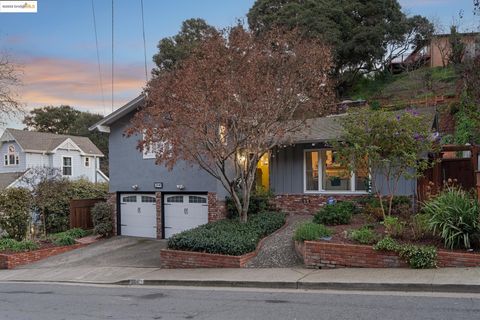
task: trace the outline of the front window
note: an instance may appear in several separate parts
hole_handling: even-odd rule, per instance
[[[90,167],[90,157],[85,157],[84,162],[85,167]]]
[[[63,157],[63,163],[62,172],[64,176],[71,176],[72,174],[72,158],[70,157]]]
[[[364,192],[368,189],[369,174],[367,168],[358,168],[352,173],[348,167],[343,165],[339,162],[337,153],[333,150],[329,149],[323,149],[319,150],[309,150],[305,151],[304,168],[305,192],[353,192],[357,191]]]
[[[7,166],[14,166],[19,164],[19,157],[17,152],[16,154],[16,150],[14,145],[9,145],[8,148],[7,154],[4,155],[4,165]]]

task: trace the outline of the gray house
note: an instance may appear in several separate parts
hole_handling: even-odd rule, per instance
[[[128,138],[124,134],[133,116],[144,103],[144,96],[139,96],[100,121],[89,129],[110,133],[109,141],[110,159],[110,189],[116,209],[115,217],[117,234],[158,238],[167,238],[176,233],[199,225],[225,217],[225,208],[224,201],[226,193],[220,183],[199,167],[183,163],[177,164],[171,172],[163,166],[155,164],[155,154],[147,152],[142,153],[136,148],[140,136],[135,136]],[[344,199],[367,195],[368,170],[358,170],[352,174],[336,161],[335,152],[325,142],[338,138],[341,134],[341,126],[337,120],[340,115],[311,119],[303,131],[292,137],[292,144],[275,149],[261,158],[257,167],[257,185],[274,192],[276,205],[287,212],[304,213],[313,213],[326,203],[328,198]],[[416,191],[416,180],[403,180],[397,194],[406,195],[414,195]],[[435,109],[423,108],[422,112],[434,123]]]

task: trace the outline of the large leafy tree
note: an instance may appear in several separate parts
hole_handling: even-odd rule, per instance
[[[427,157],[428,153],[437,151],[437,145],[433,137],[431,125],[425,117],[412,110],[393,112],[382,110],[362,110],[352,113],[342,118],[343,134],[339,141],[333,143],[340,157],[340,161],[345,165],[350,166],[352,171],[362,168],[368,168],[372,191],[379,199],[384,216],[391,214],[393,198],[396,193],[401,178],[413,179],[422,175],[423,171],[433,164]],[[388,207],[383,206],[383,194],[386,190]]]
[[[344,74],[344,80],[352,80],[361,70],[366,72],[378,69],[384,60],[385,56],[390,56],[392,49],[397,50],[409,46],[421,41],[431,33],[433,28],[424,18],[418,17],[407,18],[403,12],[397,0],[257,0],[248,13],[248,21],[251,29],[260,32],[279,26],[289,28],[300,28],[306,37],[319,37],[326,40],[334,49],[333,51],[337,74]]]
[[[87,112],[83,112],[66,105],[60,106],[47,106],[34,109],[24,117],[23,122],[29,129],[41,132],[47,132],[57,134],[64,134],[88,137],[105,155],[101,162],[100,166],[102,171],[108,174],[108,136],[104,133],[96,132],[92,132],[88,130],[89,127],[103,118],[101,115]]]
[[[160,50],[153,56],[153,60],[157,66],[152,71],[154,75],[157,75],[163,71],[168,71],[174,68],[177,63],[183,59],[185,59],[200,42],[216,33],[215,28],[207,24],[205,20],[197,18],[198,19],[190,19],[183,21],[180,31],[174,36],[161,39],[156,47]]]
[[[308,41],[298,36],[297,32],[272,31],[258,36],[239,25],[228,31],[216,33],[204,41],[173,70],[153,79],[147,84],[147,106],[136,114],[131,127],[126,133],[145,137],[139,144],[140,149],[154,147],[157,163],[172,168],[178,161],[186,161],[199,166],[220,181],[233,200],[242,222],[246,222],[251,190],[255,180],[256,166],[261,156],[274,147],[286,141],[289,134],[304,128],[305,115],[310,114],[324,115],[332,109],[331,88],[328,75],[332,66],[329,48],[319,40]]]

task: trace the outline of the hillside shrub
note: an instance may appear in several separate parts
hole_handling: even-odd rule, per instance
[[[405,222],[401,221],[398,217],[391,216],[387,216],[382,223],[383,224],[385,228],[385,232],[389,235],[395,238],[401,238],[403,235],[405,228]]]
[[[313,222],[318,224],[333,225],[337,225],[346,224],[350,223],[352,216],[356,209],[355,203],[346,201],[344,202],[338,202],[334,204],[327,204],[315,214]]]
[[[28,189],[18,188],[9,188],[4,190],[0,195],[0,228],[4,230],[9,237],[19,241],[24,240],[27,234],[31,218],[31,205],[32,199],[30,191]]]
[[[330,236],[332,232],[324,225],[311,222],[305,222],[300,225],[295,231],[293,239],[296,241],[302,241],[300,242],[306,241],[319,240],[320,238]]]
[[[450,249],[457,248],[471,248],[473,237],[478,233],[479,227],[478,221],[479,217],[479,209],[478,204],[475,198],[467,192],[456,186],[447,185],[440,193],[425,203],[422,208],[423,212],[429,216],[429,226],[431,231],[436,235],[440,236],[444,241],[445,247]]]
[[[255,250],[258,243],[263,237],[273,232],[281,227],[285,224],[285,214],[276,212],[263,212],[249,217],[248,222],[242,223],[237,219],[217,221],[203,225],[193,229],[182,232],[171,237],[168,242],[168,248],[178,250],[194,251],[212,253],[231,255],[242,255]]]
[[[94,233],[104,236],[110,236],[113,231],[113,219],[112,217],[113,213],[113,209],[111,205],[105,202],[100,202],[95,204],[91,211],[92,219],[94,227]]]

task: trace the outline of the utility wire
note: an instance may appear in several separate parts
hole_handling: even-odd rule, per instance
[[[144,9],[143,0],[140,0],[141,4],[141,8],[142,24],[143,43],[144,49],[144,60],[145,78],[147,82],[148,80],[147,64],[146,47],[145,26],[144,17]]]
[[[106,113],[105,98],[104,93],[103,82],[101,69],[100,58],[98,40],[98,39],[95,10],[94,5],[94,0],[91,0],[92,13],[93,17],[93,22],[95,38],[96,47],[96,51],[98,68],[99,77],[102,100],[103,110],[104,116]]]
[[[111,23],[112,21],[111,29],[112,27],[112,42],[111,53],[112,57],[111,74],[111,103],[112,113],[114,110],[114,0],[111,1],[112,11],[112,18]]]

